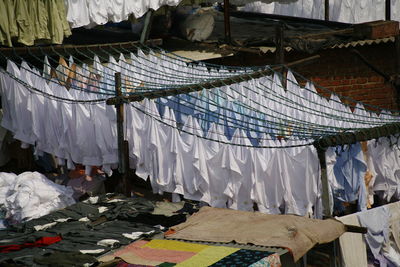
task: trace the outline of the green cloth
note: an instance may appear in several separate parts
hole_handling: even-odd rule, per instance
[[[12,40],[25,45],[33,45],[39,41],[40,42],[58,44],[62,44],[64,37],[67,37],[71,35],[71,31],[66,16],[66,8],[63,0],[0,0],[0,45],[12,46]]]
[[[51,254],[46,254],[42,256],[36,257],[34,258],[34,262],[41,265],[50,266],[68,267],[71,266],[82,266],[88,263],[91,264],[97,262],[96,258],[92,256],[80,253],[81,252],[55,252]]]

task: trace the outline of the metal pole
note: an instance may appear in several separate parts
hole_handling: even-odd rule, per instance
[[[391,0],[385,0],[385,20],[391,20]]]
[[[117,127],[118,149],[118,158],[119,166],[118,168],[119,172],[122,176],[122,187],[125,195],[130,196],[130,191],[129,189],[127,176],[128,174],[127,168],[128,166],[127,162],[128,154],[126,149],[127,147],[127,141],[124,140],[124,104],[120,102],[115,104],[117,116]],[[116,72],[115,75],[115,94],[117,98],[122,98],[122,89],[121,72]]]
[[[229,0],[224,0],[224,20],[225,38],[225,42],[227,43],[231,43],[231,37],[230,20],[230,7]]]
[[[329,0],[325,0],[324,12],[325,14],[325,21],[329,21],[330,17],[329,10]]]

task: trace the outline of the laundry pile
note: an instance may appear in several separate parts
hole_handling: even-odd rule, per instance
[[[398,122],[399,118],[386,110],[380,110],[379,114],[366,110],[363,104],[346,98],[353,106],[353,110],[342,102],[338,95],[332,93],[329,100],[319,94],[311,81],[302,88],[296,81],[294,74],[288,70],[285,88],[278,73],[269,76],[197,92],[125,104],[124,136],[129,143],[130,166],[140,178],[150,179],[154,193],[168,192],[181,195],[188,199],[205,202],[214,207],[226,207],[243,210],[252,210],[255,202],[261,211],[274,214],[288,213],[321,217],[321,191],[318,156],[311,142],[322,136]],[[114,72],[122,72],[122,87],[126,95],[140,95],[145,92],[160,94],[165,89],[178,88],[185,85],[224,79],[250,71],[246,68],[242,69],[227,68],[220,70],[204,64],[194,65],[170,57],[164,53],[144,53],[139,51],[137,55],[130,53],[128,58],[121,54],[117,62],[112,56],[104,63],[95,55],[92,64],[82,64],[74,57],[52,69],[47,63],[42,73],[30,66],[24,60],[20,65],[8,60],[7,69],[1,71],[0,82],[4,112],[2,126],[12,132],[15,138],[22,141],[24,146],[33,145],[36,155],[46,152],[56,156],[61,164],[73,170],[76,163],[86,166],[87,176],[93,166],[100,166],[109,175],[118,162],[115,108],[106,105],[105,100],[114,91]],[[364,182],[367,162],[381,162],[377,159],[378,153],[369,153],[364,160],[361,149],[349,154],[352,147],[334,149],[330,163],[334,170],[330,178],[333,196],[341,201],[359,200],[359,210],[364,209],[368,204],[364,200],[376,190],[389,190],[370,186],[367,190]],[[399,161],[382,159],[395,172],[400,169]],[[377,181],[394,180],[389,174],[384,173]],[[396,153],[393,146],[389,146],[387,153]]]
[[[87,263],[98,262],[94,256],[101,255],[113,249],[126,245],[143,236],[151,236],[161,232],[161,230],[186,220],[187,212],[183,208],[170,216],[152,213],[157,204],[142,198],[127,198],[114,193],[90,198],[86,201],[80,202],[36,219],[31,220],[24,223],[13,225],[4,230],[0,231],[0,265],[8,264],[19,264],[25,266],[31,266],[35,263],[40,266],[45,265],[69,266],[74,265],[81,266]]]
[[[329,6],[330,18],[331,21],[337,21],[347,23],[360,23],[385,19],[385,0],[336,0],[330,2]],[[275,3],[268,3],[268,4],[258,1],[247,3],[243,9],[244,11],[274,14],[317,19],[324,19],[324,1],[318,0],[299,0],[295,2],[287,4]],[[391,0],[391,20],[400,20],[400,0]]]
[[[72,196],[74,192],[72,188],[59,185],[52,182],[43,175],[37,172],[25,172],[19,175],[18,176],[12,173],[8,173],[0,172],[0,208],[6,212],[5,215],[6,219],[11,222],[19,222],[31,220],[48,214],[53,211],[61,209],[76,203]]]
[[[92,27],[105,24],[109,21],[116,22],[120,22],[128,19],[131,14],[136,18],[140,18],[150,9],[156,10],[165,5],[174,6],[178,5],[181,0],[164,0],[160,1],[140,0],[135,1],[125,0],[115,0],[111,1],[99,0],[83,0],[79,1],[73,0],[66,0],[67,15],[67,19],[72,28],[82,27],[83,26]]]

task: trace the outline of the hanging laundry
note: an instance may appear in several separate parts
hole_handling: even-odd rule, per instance
[[[125,105],[124,136],[130,147],[130,166],[141,179],[150,179],[154,193],[161,194],[166,192],[203,202],[215,207],[227,207],[244,210],[252,210],[255,203],[260,211],[274,214],[287,213],[317,217],[321,217],[321,185],[319,181],[319,167],[315,149],[310,146],[313,138],[344,131],[382,125],[400,120],[388,111],[382,111],[380,115],[367,112],[362,104],[357,104],[354,112],[342,103],[338,95],[332,94],[329,101],[318,94],[313,84],[308,82],[304,88],[298,84],[292,72],[288,72],[286,90],[277,74],[217,88],[151,100],[146,98],[142,101]],[[8,60],[6,70],[1,70],[0,85],[4,115],[2,126],[9,130],[27,146],[32,145],[36,154],[40,155],[45,152],[56,156],[58,163],[72,170],[79,164],[84,165],[88,175],[93,166],[100,166],[109,175],[118,163],[118,152],[115,108],[105,104],[105,98],[114,93],[114,72],[124,73],[122,90],[131,88],[133,84],[144,84],[135,88],[134,95],[150,90],[155,93],[187,84],[226,78],[251,71],[246,68],[215,68],[201,64],[191,65],[163,53],[145,52],[139,50],[137,54],[130,53],[129,57],[120,54],[118,61],[114,57],[95,56],[89,64],[72,57],[58,61],[45,57],[43,74],[25,62],[18,64]],[[359,200],[360,208],[367,207],[367,197],[371,198],[381,179],[377,170],[377,179],[369,194],[364,181],[365,167],[378,159],[366,160],[359,149],[349,157],[328,153],[328,177],[336,198],[342,201]],[[61,63],[54,69],[56,75],[52,78],[47,67],[50,60]],[[370,154],[374,157],[373,149],[369,148]],[[392,196],[398,192],[393,188]],[[337,195],[344,192],[346,197]]]
[[[47,1],[35,0],[26,1],[22,0],[15,0],[11,1],[3,0],[0,3],[0,8],[2,11],[2,16],[0,20],[0,44],[11,47],[14,42],[30,46],[41,42],[57,44],[62,44],[64,37],[71,36],[71,31],[67,21],[67,16],[65,4],[63,0],[51,0]]]

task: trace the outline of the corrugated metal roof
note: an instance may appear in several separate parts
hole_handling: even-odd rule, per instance
[[[349,42],[338,44],[337,44],[325,49],[345,48],[353,47],[370,45],[384,43],[393,42],[395,41],[395,37],[387,37],[385,38],[376,39],[372,40],[368,39]],[[273,53],[276,51],[276,47],[270,47],[263,46],[259,47],[253,47],[251,48],[258,49],[263,53]],[[285,51],[289,52],[293,50],[291,47],[285,47]]]
[[[395,41],[395,37],[388,37],[384,38],[371,40],[367,39],[368,40],[362,40],[345,43],[339,44],[337,44],[329,48],[344,48],[362,46],[367,45],[378,44],[382,43],[393,42]]]

